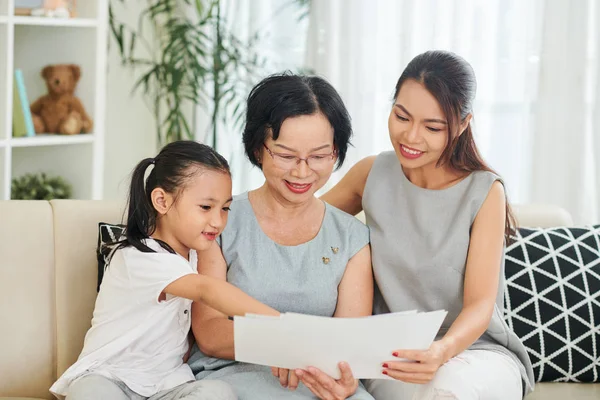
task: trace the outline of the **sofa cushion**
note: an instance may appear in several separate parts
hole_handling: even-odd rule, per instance
[[[525,400],[596,400],[600,399],[600,384],[580,383],[560,383],[547,382],[536,384],[534,390],[532,393],[525,397]]]
[[[99,292],[102,280],[110,254],[113,248],[112,244],[119,240],[125,229],[125,225],[119,224],[114,224],[103,222],[98,223],[98,242],[96,251],[97,255],[98,267],[97,290]]]
[[[2,258],[0,265],[0,291],[1,295],[0,310],[0,397],[21,397],[50,398],[49,387],[55,379],[56,354],[55,349],[56,331],[55,292],[54,288],[55,272],[54,261],[55,255],[54,242],[53,213],[49,203],[45,201],[0,201],[0,254]]]
[[[56,287],[56,311],[57,315],[56,340],[56,359],[55,371],[58,377],[76,361],[82,349],[85,335],[90,326],[96,298],[97,268],[97,260],[95,254],[98,231],[98,221],[120,221],[122,214],[122,206],[119,202],[101,201],[53,200],[51,204],[54,216]]]
[[[516,240],[506,250],[505,275],[506,279],[505,298],[505,312],[507,323],[521,339],[527,349],[533,364],[535,377],[538,382],[549,381],[593,382],[600,380],[600,226],[571,228],[566,227],[550,228],[519,228]]]

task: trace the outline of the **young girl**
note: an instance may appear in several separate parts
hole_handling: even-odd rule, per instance
[[[140,162],[133,172],[125,239],[117,245],[113,252],[97,298],[91,326],[85,337],[84,347],[76,363],[67,370],[49,390],[58,397],[73,400],[85,399],[138,400],[149,398],[153,400],[198,399],[235,399],[236,395],[226,383],[214,381],[196,381],[184,358],[189,348],[188,337],[191,322],[190,313],[192,301],[203,302],[227,315],[243,315],[248,312],[274,315],[278,313],[224,281],[197,274],[197,252],[210,248],[225,226],[232,197],[229,167],[225,159],[209,147],[190,141],[180,141],[166,145],[156,158],[148,158]]]
[[[443,51],[431,51],[415,57],[404,70],[397,83],[388,123],[390,140],[394,150],[361,160],[323,199],[353,215],[364,209],[371,236],[373,266],[377,287],[374,303],[375,313],[397,312],[414,309],[422,311],[448,309],[448,315],[432,346],[427,351],[390,350],[390,359],[382,365],[382,374],[395,380],[374,380],[367,383],[368,390],[378,400],[474,399],[497,400],[516,400],[532,390],[534,382],[531,364],[525,348],[503,320],[503,246],[513,228],[510,208],[507,203],[502,180],[482,160],[476,146],[470,124],[476,84],[472,66],[455,54]],[[315,380],[309,373],[301,379]]]

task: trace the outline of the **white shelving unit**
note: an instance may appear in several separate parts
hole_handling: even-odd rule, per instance
[[[75,27],[94,27],[98,26],[98,20],[90,18],[75,18],[67,20],[60,19],[44,18],[39,17],[17,16],[13,16],[12,20],[15,25],[43,26]]]
[[[26,173],[39,172],[61,176],[73,186],[75,199],[101,199],[103,195],[104,144],[108,23],[108,0],[87,0],[78,2],[78,17],[66,20],[20,16],[14,16],[14,0],[0,0],[0,61],[0,96],[0,199],[10,200],[11,180]],[[45,65],[62,63],[77,64],[81,67],[82,75],[75,93],[95,123],[92,133],[71,136],[48,134],[16,138],[12,137],[13,85],[14,69],[22,69],[29,103],[48,92],[40,73]]]

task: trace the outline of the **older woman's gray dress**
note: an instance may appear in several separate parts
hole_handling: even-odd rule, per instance
[[[222,235],[220,243],[228,268],[226,280],[258,300],[282,312],[292,312],[322,316],[333,316],[337,305],[338,289],[349,259],[369,243],[369,229],[357,219],[327,204],[321,228],[316,237],[306,243],[295,246],[283,246],[276,243],[265,234],[259,225],[246,193],[233,198],[227,226]],[[272,375],[269,367],[224,360],[205,356],[194,346],[189,362],[197,379],[205,378],[222,380],[232,385],[241,400],[311,399],[316,397],[302,383],[295,392],[280,386],[279,380]],[[351,400],[373,400],[361,385]]]

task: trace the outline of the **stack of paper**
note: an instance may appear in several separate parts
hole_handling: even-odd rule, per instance
[[[385,314],[358,318],[330,318],[291,313],[284,313],[277,317],[263,316],[248,314],[244,317],[234,317],[235,356],[237,361],[290,369],[316,367],[336,379],[340,378],[338,363],[345,360],[350,366],[356,379],[387,379],[382,373],[382,363],[393,360],[392,352],[401,349],[425,350],[431,345],[447,313],[444,310],[425,313],[409,312]]]

